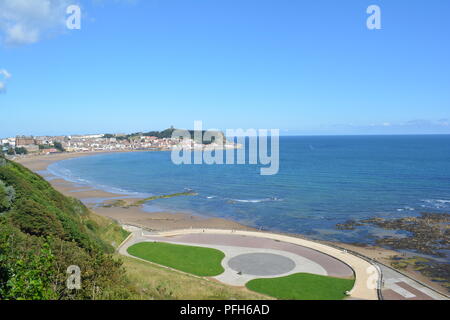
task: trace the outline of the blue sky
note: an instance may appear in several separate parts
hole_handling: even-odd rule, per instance
[[[58,8],[55,15],[25,8],[30,2],[39,7],[40,0],[0,0],[0,9],[11,10],[17,14],[7,22],[0,12],[0,69],[7,72],[8,76],[0,72],[0,115],[0,136],[116,132],[131,132],[165,128],[171,126],[190,128],[195,120],[202,120],[206,128],[279,128],[286,134],[339,134],[450,133],[450,26],[448,19],[450,4],[448,0],[381,1],[349,0],[188,0],[82,1],[82,30],[63,30]],[[366,9],[371,3],[381,7],[382,30],[368,30],[366,26]],[[63,6],[77,1],[52,0],[50,4]],[[24,32],[11,34],[11,25]]]

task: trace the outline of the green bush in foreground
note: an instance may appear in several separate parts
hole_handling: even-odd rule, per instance
[[[162,265],[185,272],[200,276],[216,276],[224,272],[221,262],[225,256],[223,252],[215,249],[200,247],[180,245],[156,242],[141,242],[129,247],[128,249],[128,253],[134,256]]]
[[[346,296],[344,292],[351,290],[354,284],[354,279],[344,279],[305,273],[298,273],[284,277],[264,279],[256,279],[249,281],[246,285],[247,288],[253,291],[271,296],[279,299],[290,300],[341,300]]]
[[[110,254],[115,252],[111,242],[120,243],[127,235],[117,224],[107,221],[100,221],[101,218],[94,215],[79,201],[73,198],[66,197],[52,188],[50,184],[42,178],[19,164],[0,158],[0,299],[36,299],[40,300],[53,299],[122,299],[135,297],[135,288],[130,286],[121,263]],[[69,290],[66,285],[67,276],[66,269],[72,265],[78,265],[81,270],[81,290]]]

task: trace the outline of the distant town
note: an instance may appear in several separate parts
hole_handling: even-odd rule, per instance
[[[32,154],[45,154],[65,152],[79,152],[112,151],[155,150],[171,150],[175,147],[189,148],[194,150],[207,148],[207,146],[212,147],[235,148],[235,144],[227,141],[224,137],[222,133],[218,132],[221,141],[198,141],[194,140],[193,131],[191,131],[191,139],[172,138],[172,134],[175,129],[173,127],[162,131],[152,131],[145,133],[121,134],[123,133],[113,134],[67,135],[68,136],[20,136],[4,138],[0,138],[0,149],[2,153],[8,156],[14,156]]]

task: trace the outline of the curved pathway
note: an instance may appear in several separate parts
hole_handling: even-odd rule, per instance
[[[332,247],[308,240],[270,233],[232,230],[194,229],[177,230],[165,232],[147,232],[137,227],[123,226],[127,230],[132,231],[132,235],[118,248],[121,254],[128,255],[127,248],[133,244],[144,241],[159,241],[216,248],[224,252],[226,257],[222,262],[225,272],[215,278],[222,282],[234,285],[244,285],[248,281],[255,278],[274,277],[274,272],[280,272],[276,277],[300,272],[304,272],[345,278],[355,275],[355,285],[349,293],[350,298],[357,299],[378,300],[377,284],[380,276],[379,269],[367,261],[345,251]],[[232,264],[232,259],[242,259],[246,254],[265,254],[266,264],[254,267],[253,274],[236,271]],[[286,269],[290,266],[289,260],[295,263],[295,267],[290,270]],[[272,275],[259,275],[263,272],[268,272]],[[276,256],[287,259],[282,260]]]

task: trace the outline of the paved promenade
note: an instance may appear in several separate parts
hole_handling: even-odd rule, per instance
[[[345,263],[351,267],[355,274],[355,285],[348,295],[355,299],[378,300],[377,288],[377,284],[380,276],[379,269],[367,261],[342,250],[315,242],[303,239],[282,235],[262,232],[222,230],[206,229],[184,229],[164,232],[160,232],[158,236],[169,237],[186,234],[196,234],[200,233],[211,234],[227,234],[240,235],[261,238],[271,239],[294,244],[315,250],[335,258]]]
[[[224,262],[227,272],[217,277],[223,282],[242,286],[246,281],[238,281],[235,272],[229,263],[232,257],[240,257],[235,265],[240,265],[248,259],[245,255],[253,252],[273,254],[264,257],[270,260],[274,268],[279,268],[284,271],[284,275],[302,271],[301,265],[307,266],[308,270],[313,273],[335,276],[350,276],[352,269],[355,276],[355,285],[349,293],[349,298],[354,299],[378,300],[377,286],[380,275],[379,269],[367,261],[343,250],[307,240],[283,235],[259,232],[232,230],[200,229],[187,229],[162,232],[147,232],[135,227],[125,227],[134,233],[119,248],[120,253],[127,255],[126,249],[132,244],[143,241],[160,241],[220,248],[225,252],[227,256]],[[274,255],[290,259],[301,269],[295,268],[287,271],[288,261],[277,258]],[[275,269],[258,269],[253,273],[271,272]],[[265,276],[248,274],[245,280]],[[301,251],[292,252],[296,248]],[[229,250],[235,251],[227,255]]]

